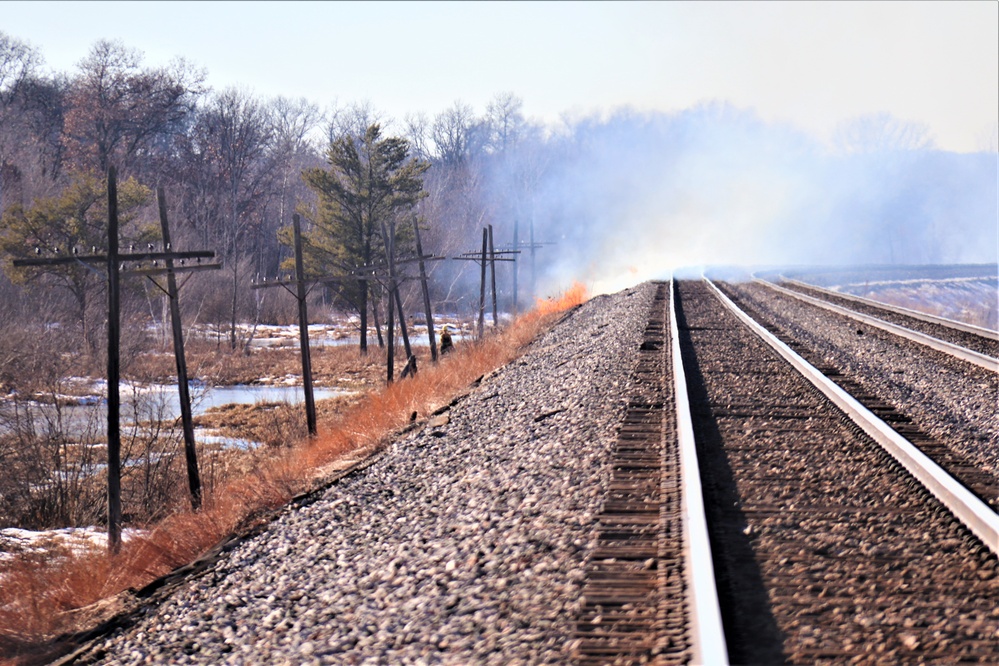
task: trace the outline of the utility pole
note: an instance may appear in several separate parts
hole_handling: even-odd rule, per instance
[[[74,252],[71,256],[12,261],[15,267],[81,264],[86,265],[103,264],[107,269],[108,303],[107,415],[108,487],[108,550],[114,555],[120,551],[122,510],[121,505],[121,486],[120,389],[120,280],[122,276],[144,275],[150,278],[155,275],[219,268],[218,264],[200,265],[201,258],[214,258],[214,251],[173,252],[169,248],[164,252],[128,253],[119,252],[119,230],[116,169],[112,166],[107,170],[108,220],[108,246],[106,255],[78,255]],[[158,268],[158,261],[169,262],[196,258],[198,265]],[[124,269],[125,263],[139,262],[137,269]],[[153,269],[142,269],[143,261],[151,261]]]
[[[119,224],[118,220],[116,171],[113,166],[108,168],[107,183],[108,209],[108,244],[106,268],[108,277],[107,380],[107,401],[108,501],[108,548],[113,555],[120,551],[121,535],[120,454],[120,430],[119,426],[120,406],[119,384],[120,378],[119,346],[120,340],[120,295],[119,290],[120,270],[118,246]]]
[[[308,292],[305,285],[316,282],[313,280],[305,281],[300,218],[299,214],[292,214],[295,261],[295,278],[291,280],[276,280],[268,282],[266,278],[260,283],[251,284],[252,289],[283,287],[296,298],[298,306],[299,340],[302,363],[303,385],[308,433],[311,437],[317,435],[317,421],[315,407],[308,326],[307,298]],[[295,290],[288,289],[289,285],[293,285]]]
[[[317,432],[317,423],[314,397],[310,347],[308,335],[308,319],[301,237],[300,218],[298,214],[293,214],[293,226],[295,249],[297,298],[298,302],[300,337],[300,348],[303,371],[303,381],[307,420],[307,427],[310,436],[315,436]]]
[[[516,250],[495,251],[490,245],[490,227],[483,227],[482,249],[478,252],[472,251],[461,254],[452,258],[456,260],[469,260],[480,264],[480,292],[478,326],[478,338],[482,338],[484,334],[484,322],[487,262],[491,264],[493,268],[492,293],[493,300],[494,328],[499,324],[496,318],[496,304],[495,261],[514,261],[513,258],[500,257],[496,255],[509,254],[517,254]]]
[[[480,264],[481,268],[480,295],[479,301],[478,324],[478,336],[481,340],[483,336],[485,303],[486,279],[486,272],[488,229],[483,227],[483,234],[481,256]]]
[[[417,217],[414,215],[413,220],[417,255],[420,279],[421,284],[428,330],[428,337],[431,353],[432,360],[435,364],[438,359],[438,353],[432,313],[428,282],[425,265],[425,258],[423,254],[421,242],[419,225]]]
[[[310,285],[350,281],[356,282],[377,281],[381,279],[376,273],[377,269],[384,270],[384,266],[364,266],[345,269],[347,274],[343,275],[334,275],[305,279],[299,215],[293,215],[296,267],[295,279],[287,280],[278,279],[269,281],[265,278],[259,283],[252,284],[251,288],[256,289],[276,287],[283,287],[295,296],[299,305],[300,345],[302,349],[303,377],[306,399],[306,414],[310,435],[316,435],[316,424],[311,365],[307,328],[307,309],[306,300]],[[393,381],[394,345],[393,335],[394,327],[394,312],[397,308],[402,319],[401,299],[398,293],[398,284],[401,280],[395,277],[395,289],[392,285],[396,262],[390,251],[387,258],[389,262],[389,319],[388,382]],[[412,354],[404,319],[401,324],[407,356],[412,358]],[[418,261],[441,259],[443,257],[425,256],[421,252],[417,258],[402,261]],[[383,233],[388,240],[388,232],[383,223]],[[289,286],[295,286],[295,291],[290,290]]]
[[[494,324],[494,329],[498,324],[497,291],[496,282],[496,272],[495,268],[496,254],[493,239],[493,228],[491,224],[488,227],[488,241],[490,260],[491,292],[492,290],[492,312]]]
[[[200,510],[202,502],[202,493],[193,428],[193,420],[191,408],[188,378],[176,279],[172,258],[165,261],[167,269],[167,294],[169,302],[173,341],[178,379],[178,387],[189,489],[191,497],[192,509],[196,511]],[[164,190],[162,186],[157,188],[157,198],[164,248],[169,252],[171,243]]]

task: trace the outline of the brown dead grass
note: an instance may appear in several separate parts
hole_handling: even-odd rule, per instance
[[[145,535],[123,543],[121,553],[113,557],[102,551],[20,556],[0,570],[0,659],[10,663],[44,653],[56,637],[88,628],[116,609],[113,598],[129,588],[137,589],[193,560],[230,536],[241,532],[296,496],[317,486],[327,465],[358,451],[373,451],[416,416],[421,419],[452,400],[483,375],[512,361],[560,312],[586,301],[585,288],[577,285],[560,298],[540,301],[537,307],[500,332],[477,342],[462,344],[435,365],[423,365],[415,378],[399,381],[368,393],[344,412],[326,422],[315,440],[304,440],[292,448],[272,450],[267,460],[252,472],[229,481],[214,490],[199,513],[181,511],[164,518]]]

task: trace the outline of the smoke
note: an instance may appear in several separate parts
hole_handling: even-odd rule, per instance
[[[864,132],[844,130],[850,141],[832,148],[790,126],[763,122],[752,112],[720,104],[710,104],[670,114],[618,113],[610,117],[579,119],[542,143],[522,144],[490,178],[493,185],[515,199],[509,207],[521,221],[520,240],[527,240],[526,229],[533,221],[535,240],[558,243],[538,249],[538,292],[549,293],[581,279],[595,293],[613,291],[647,279],[666,277],[674,269],[713,265],[757,266],[946,263],[984,263],[997,261],[997,156],[993,153],[956,154],[935,150],[924,129],[883,115],[858,121]]]

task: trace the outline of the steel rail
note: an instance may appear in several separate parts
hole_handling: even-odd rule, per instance
[[[907,308],[883,303],[867,298],[851,294],[836,291],[780,275],[780,279],[785,282],[803,287],[825,294],[910,317],[931,324],[943,326],[999,342],[999,331],[992,330],[958,321],[917,311]],[[768,283],[770,281],[757,278]]]
[[[849,394],[805,360],[784,343],[745,313],[708,279],[704,278],[717,297],[751,330],[774,349],[839,408],[869,436],[880,445],[906,469],[995,554],[999,556],[999,515],[910,442],[895,431]]]
[[[716,586],[693,429],[679,339],[675,294],[675,279],[670,277],[670,337],[676,420],[681,476],[681,500],[686,563],[684,570],[688,585],[688,598],[690,609],[693,663],[725,666],[729,663]]]
[[[898,325],[833,304],[818,298],[806,295],[758,278],[754,278],[755,282],[783,294],[839,314],[902,337],[986,369],[993,372],[999,372],[999,359],[980,353]]]

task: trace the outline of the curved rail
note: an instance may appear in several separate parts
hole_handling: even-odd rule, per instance
[[[999,331],[992,330],[958,321],[921,312],[900,306],[890,305],[867,298],[848,293],[835,291],[780,275],[780,279],[785,282],[801,286],[817,292],[837,297],[842,299],[904,315],[931,324],[945,326],[962,332],[971,334],[999,342]]]
[[[704,278],[716,296],[748,327],[790,363],[817,388],[891,455],[937,498],[995,554],[999,556],[999,515],[955,480],[926,455],[786,345],[745,313],[709,280]]]
[[[993,372],[999,372],[999,359],[994,358],[910,329],[887,322],[871,316],[862,314],[817,298],[800,293],[755,277],[754,281],[780,293],[797,299],[902,337],[973,364]]]
[[[676,416],[676,426],[680,460],[683,525],[686,561],[686,572],[690,610],[693,657],[694,663],[728,665],[728,657],[716,587],[693,430],[681,353],[676,311],[675,280],[670,278],[670,337]]]

